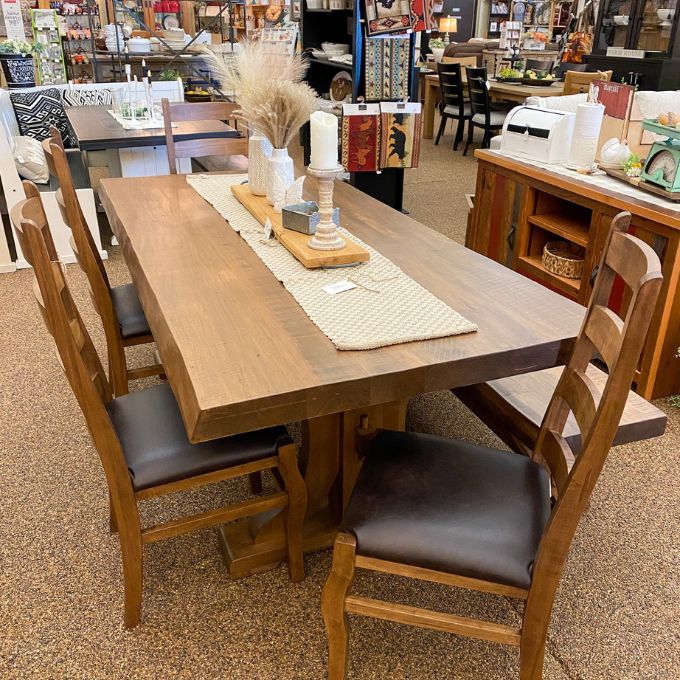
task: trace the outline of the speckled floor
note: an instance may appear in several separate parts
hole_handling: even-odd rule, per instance
[[[109,536],[106,485],[81,415],[61,371],[30,294],[30,271],[0,276],[0,678],[180,678],[248,680],[322,679],[325,675],[326,649],[318,600],[330,563],[329,551],[307,557],[305,583],[291,585],[285,567],[235,583],[226,579],[213,529],[146,547],[143,624],[129,632],[122,625],[122,579],[117,538]],[[669,680],[680,676],[680,508],[677,479],[680,475],[680,414],[666,401],[657,403],[671,416],[665,437],[613,450],[578,532],[556,601],[544,674],[548,680],[645,679]],[[510,648],[357,617],[353,620],[351,679],[437,680],[517,678],[517,653]],[[406,203],[415,218],[461,241],[466,211],[463,193],[474,188],[475,163],[450,150],[450,132],[437,149],[424,140],[422,167],[407,173]],[[519,618],[513,602],[372,574],[358,579],[356,590],[382,597],[510,622]],[[494,436],[448,393],[436,393],[412,401],[409,412],[409,427],[494,444]],[[243,494],[243,484],[235,483],[144,506],[144,517],[156,518]],[[83,277],[74,265],[67,269],[81,309],[100,349],[104,346],[100,326],[88,300]],[[115,284],[130,277],[116,248],[106,266]]]

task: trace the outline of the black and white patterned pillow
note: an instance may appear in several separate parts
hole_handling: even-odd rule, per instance
[[[49,137],[49,126],[54,124],[60,132],[66,148],[74,148],[77,144],[65,115],[60,93],[57,88],[49,88],[25,92],[10,92],[10,96],[21,135],[29,136],[41,141]]]
[[[112,89],[65,89],[63,92],[63,103],[67,106],[93,106],[112,105]]]

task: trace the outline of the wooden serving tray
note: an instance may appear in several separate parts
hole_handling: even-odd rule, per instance
[[[625,182],[631,185],[674,202],[680,202],[680,192],[670,192],[662,188],[638,178],[631,178],[627,176],[623,170],[603,167],[601,169],[605,171],[608,175]]]
[[[231,189],[233,194],[246,209],[262,224],[269,218],[275,236],[282,245],[307,268],[318,268],[332,266],[355,264],[368,261],[371,257],[369,252],[344,234],[342,236],[346,243],[344,248],[333,251],[324,251],[312,249],[308,245],[311,236],[287,229],[282,226],[282,215],[275,212],[273,207],[269,205],[265,197],[253,195],[247,185],[232,185]]]

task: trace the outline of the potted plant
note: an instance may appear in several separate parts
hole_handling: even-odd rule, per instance
[[[41,46],[24,41],[14,40],[9,40],[0,43],[0,61],[9,89],[25,88],[35,86],[35,73],[33,55],[41,52]]]
[[[441,61],[445,50],[445,44],[443,39],[439,38],[435,38],[430,40],[428,45],[436,61]]]

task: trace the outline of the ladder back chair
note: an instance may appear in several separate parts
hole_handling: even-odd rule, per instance
[[[206,121],[235,121],[234,111],[238,108],[237,104],[224,102],[182,103],[174,103],[164,98],[162,102],[169,168],[171,174],[177,174],[177,160],[184,158],[195,158],[215,156],[248,156],[248,141],[245,136],[231,137],[215,136],[211,137],[203,135],[194,139],[178,141],[174,139],[172,124],[179,122]]]
[[[135,627],[142,617],[143,545],[207,527],[279,509],[284,513],[290,576],[294,582],[304,579],[302,528],[306,505],[306,488],[297,466],[297,449],[283,427],[275,427],[193,445],[188,441],[179,410],[170,387],[166,383],[114,399],[98,355],[71,295],[62,264],[51,260],[43,236],[46,221],[39,197],[24,200],[14,215],[34,269],[36,299],[46,325],[55,342],[60,362],[83,413],[103,467],[109,490],[111,532],[119,534],[123,565],[125,597],[124,620],[127,627]],[[283,483],[271,494],[144,528],[140,524],[138,501],[239,477],[267,469],[277,472]]]
[[[467,155],[468,150],[473,141],[475,127],[483,128],[484,133],[481,148],[489,148],[492,132],[502,128],[507,112],[492,109],[487,82],[487,72],[486,67],[466,67],[466,77],[471,109],[471,117],[468,126],[468,135],[463,155]]]
[[[440,84],[442,109],[440,124],[435,142],[435,146],[439,143],[441,136],[444,132],[447,121],[452,119],[457,121],[457,125],[453,148],[455,152],[463,138],[465,123],[472,116],[469,102],[465,102],[464,95],[464,88],[462,80],[462,69],[460,63],[437,63],[437,68]]]
[[[157,363],[135,368],[128,368],[125,347],[154,342],[148,323],[138,298],[135,285],[130,283],[114,287],[110,285],[106,270],[84,216],[73,184],[66,156],[61,144],[53,141],[47,148],[46,156],[58,179],[60,187],[55,194],[64,222],[71,229],[71,246],[78,262],[88,281],[92,302],[102,322],[106,338],[110,384],[116,397],[129,393],[128,381],[160,374],[164,371],[161,363]]]
[[[525,61],[525,70],[546,71],[547,73],[551,73],[554,67],[554,59],[532,59],[530,58]]]
[[[583,72],[574,70],[565,71],[564,80],[563,95],[569,95],[583,93],[587,93],[591,83],[595,80],[600,80],[607,81],[611,80],[612,75],[612,71]]]
[[[520,680],[541,680],[546,636],[560,575],[581,516],[602,469],[618,426],[662,282],[659,258],[648,245],[623,231],[631,217],[615,219],[602,259],[591,302],[569,360],[556,387],[531,457],[425,434],[385,431],[363,436],[365,459],[335,543],[332,569],[323,591],[322,611],[329,642],[329,680],[344,679],[349,635],[348,614],[358,614],[513,645],[520,648]],[[348,594],[357,567],[525,600],[520,628]],[[615,277],[625,282],[631,300],[623,319],[606,307]],[[601,391],[587,376],[587,366],[596,354],[606,362],[610,373]],[[563,435],[568,414],[573,413],[581,433],[581,448],[574,452]],[[365,421],[361,431],[371,430]]]

